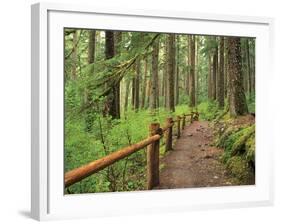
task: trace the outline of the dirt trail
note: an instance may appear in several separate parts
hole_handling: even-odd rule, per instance
[[[212,132],[208,125],[208,122],[204,121],[194,121],[191,125],[187,125],[183,131],[181,136],[174,146],[174,150],[165,155],[161,160],[161,162],[164,166],[160,172],[160,184],[158,189],[186,188],[189,187],[202,187],[219,186],[236,185],[235,180],[228,175],[226,170],[222,163],[219,161],[219,157],[223,152],[223,150],[215,147],[210,146],[213,138]]]

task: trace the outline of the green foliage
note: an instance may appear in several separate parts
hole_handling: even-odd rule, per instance
[[[198,105],[198,110],[200,114],[200,117],[204,120],[212,120],[216,118],[220,113],[221,111],[219,110],[218,103],[216,101],[212,101],[208,102],[208,101],[206,102],[202,102],[202,103]]]
[[[251,125],[244,127],[233,127],[231,126],[226,129],[219,138],[216,144],[217,146],[225,149],[222,159],[225,164],[232,174],[239,178],[242,182],[246,182],[253,178],[254,173],[255,155],[255,125]]]
[[[196,92],[197,108],[188,108],[189,98],[186,89],[188,75],[190,68],[187,64],[187,57],[188,47],[186,35],[177,35],[176,47],[177,51],[176,62],[178,77],[178,85],[179,101],[174,113],[169,112],[163,108],[166,102],[163,95],[167,95],[167,87],[163,88],[165,80],[166,56],[166,34],[131,32],[122,32],[122,40],[117,43],[116,54],[111,59],[105,60],[105,32],[96,30],[96,38],[94,63],[88,65],[88,52],[89,34],[88,30],[65,29],[65,49],[64,53],[65,61],[64,68],[65,74],[65,141],[64,145],[65,155],[65,172],[98,159],[124,147],[142,140],[148,136],[148,127],[151,122],[158,122],[163,125],[167,117],[187,114],[193,111],[198,111],[202,120],[224,119],[225,110],[219,110],[218,105],[215,101],[209,102],[207,96],[209,64],[208,56],[213,54],[214,50],[219,46],[215,38],[201,36],[197,36],[197,47],[198,51],[196,69]],[[145,189],[146,173],[146,161],[145,148],[126,158],[121,160],[107,168],[77,183],[66,189],[66,193],[82,193],[139,190]],[[248,162],[254,161],[255,153],[254,127],[250,135],[250,130],[241,130],[236,128],[222,134],[220,145],[226,148],[226,155],[228,155],[229,167],[236,167],[232,164],[239,164],[241,156]],[[124,113],[124,103],[126,83],[131,83],[136,74],[134,66],[136,60],[140,61],[140,79],[139,92],[141,96],[145,92],[144,107],[137,111],[128,110]],[[158,65],[159,87],[159,108],[154,111],[148,109],[148,98],[151,79],[152,64],[151,59],[151,46],[155,40],[159,40],[159,61]],[[107,99],[111,89],[120,83],[120,95],[121,119],[115,120],[105,115]],[[255,111],[255,95],[247,95],[247,101],[250,113]],[[131,108],[132,92],[132,86],[128,87],[128,108]],[[249,55],[254,55],[254,40],[249,42],[251,51]],[[161,140],[160,155],[164,154],[163,140]],[[74,49],[77,51],[75,61],[72,56]],[[76,32],[77,44],[73,42],[75,32]],[[147,65],[143,66],[146,59]],[[75,75],[71,75],[74,70]],[[238,155],[239,160],[235,160]]]
[[[255,113],[255,94],[253,93],[251,94],[247,94],[246,97],[248,108],[249,112],[251,113]]]
[[[226,165],[228,169],[229,171],[230,169],[231,174],[238,178],[241,182],[246,184],[253,180],[254,178],[254,174],[253,169],[245,159],[242,158],[244,157],[238,156],[233,156],[227,161]]]
[[[68,171],[90,162],[96,160],[122,148],[140,141],[144,139],[148,136],[148,128],[150,123],[155,122],[159,122],[162,126],[168,116],[181,115],[188,112],[188,107],[183,105],[176,108],[176,112],[172,114],[161,108],[153,113],[147,110],[141,110],[137,112],[132,111],[128,111],[118,120],[113,120],[109,117],[104,117],[96,112],[93,124],[93,128],[94,132],[85,132],[85,121],[78,116],[71,116],[71,119],[67,119],[65,125],[65,171]],[[143,149],[138,152],[125,159],[121,160],[102,171],[89,177],[70,187],[66,193],[80,193],[101,192],[116,191],[139,190],[145,189],[146,180],[145,176],[146,158],[145,150]],[[165,151],[161,150],[162,155]]]

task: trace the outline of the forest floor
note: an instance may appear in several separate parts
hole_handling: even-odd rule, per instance
[[[179,188],[200,187],[227,186],[240,185],[239,180],[231,176],[224,165],[220,160],[220,158],[223,153],[223,149],[212,146],[213,138],[212,130],[209,126],[209,122],[205,121],[196,121],[191,124],[186,126],[182,133],[180,138],[176,142],[172,151],[170,151],[161,159],[160,184],[156,189],[168,189]]]

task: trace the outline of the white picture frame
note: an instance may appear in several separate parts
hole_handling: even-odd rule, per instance
[[[268,205],[273,204],[273,177],[272,136],[265,130],[270,130],[270,108],[266,106],[268,101],[265,92],[270,90],[271,63],[273,44],[273,19],[269,18],[209,14],[185,12],[174,12],[150,10],[98,9],[93,6],[66,5],[62,4],[39,3],[32,5],[32,112],[32,155],[31,212],[33,219],[42,220],[106,216],[188,210],[233,207],[242,207]],[[63,45],[63,27],[106,29],[201,34],[256,37],[256,148],[256,184],[252,186],[219,187],[194,189],[181,189],[154,191],[68,195],[63,194]]]

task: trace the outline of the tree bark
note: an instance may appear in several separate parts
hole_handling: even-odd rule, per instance
[[[251,95],[252,91],[252,87],[251,72],[250,59],[250,55],[249,42],[248,37],[245,41],[246,47],[246,54],[247,70],[247,78],[248,80],[247,84],[248,90]]]
[[[117,88],[119,88],[115,85],[113,85],[111,91],[107,97],[105,107],[105,114],[106,114],[110,115],[113,119],[117,119],[120,118],[120,113],[119,115],[118,110],[117,103],[118,103],[120,99],[118,99]],[[105,34],[105,56],[106,60],[113,58],[115,54],[115,49],[114,32],[112,31],[106,31]]]
[[[124,109],[126,112],[128,108],[129,93],[130,89],[130,81],[128,80],[126,80],[125,94]]]
[[[168,76],[169,78],[168,71],[168,35],[166,35],[165,38],[165,46],[164,59],[163,78],[164,78],[163,80],[165,88],[164,97],[164,107],[168,109],[169,108],[168,106],[169,102],[168,104],[169,98],[169,83]]]
[[[115,94],[114,94],[116,99],[115,104],[116,104],[117,118],[120,118],[121,111],[120,100],[120,84],[121,80],[117,82],[116,81],[114,92],[115,90]],[[122,32],[115,32],[114,39],[115,51],[115,55],[119,55],[121,52],[121,46],[120,46],[122,39]]]
[[[145,106],[146,92],[147,81],[148,67],[148,58],[146,58],[144,62],[145,63],[144,66],[144,73],[142,86],[142,90],[141,105],[142,110]]]
[[[150,98],[151,96],[150,103],[150,109],[155,110],[157,107],[157,102],[159,93],[158,92],[158,67],[159,49],[159,40],[155,40],[152,47],[153,47],[152,56],[152,71],[151,88],[151,93]]]
[[[95,53],[96,37],[96,31],[94,30],[90,30],[89,33],[88,51],[88,64],[90,64],[94,63],[95,59]]]
[[[96,31],[94,30],[90,30],[89,33],[88,52],[88,59],[87,57],[88,64],[91,64],[95,62],[95,54],[96,36]],[[85,122],[86,126],[86,131],[90,132],[92,131],[93,119],[93,112],[90,107],[86,112]],[[90,83],[85,89],[85,104],[87,108],[91,103],[92,101],[92,97],[91,97],[93,89],[92,88],[92,83]],[[94,74],[94,70],[95,69],[91,70],[93,76]]]
[[[141,69],[140,68],[140,59],[138,59],[136,60],[135,69],[135,78],[134,95],[134,110],[137,111],[138,111],[140,102],[139,97],[140,99],[139,95],[140,79],[141,74],[140,73]]]
[[[218,99],[219,108],[223,108],[224,106],[224,37],[220,37],[220,42],[219,59],[219,70],[217,84],[217,101]]]
[[[195,101],[195,36],[193,35],[191,35],[189,36],[190,40],[190,74],[189,78],[190,77],[189,81],[190,85],[189,92],[189,106],[191,107],[195,107],[196,102]]]
[[[240,38],[236,37],[228,37],[227,39],[228,57],[228,61],[229,83],[229,101],[230,115],[233,116],[237,116],[246,114],[248,111],[243,85],[242,71],[241,56],[241,47]]]
[[[196,104],[198,104],[199,90],[199,65],[198,67],[199,63],[199,37],[195,38],[196,51],[195,52],[196,55],[195,58],[196,59],[195,64],[196,73],[195,78],[196,76],[195,81],[195,100]]]
[[[227,98],[228,96],[228,65],[227,67],[228,63],[227,50],[226,38],[224,38],[224,60],[225,58],[224,63],[224,91],[225,89],[224,93],[224,97]]]
[[[77,55],[77,41],[78,43],[77,32],[79,31],[75,30],[73,34],[73,47],[72,58],[71,56],[72,60],[71,75],[72,80],[76,80],[77,76],[77,71],[76,73],[77,65],[78,58]]]
[[[217,88],[217,75],[218,59],[218,47],[215,47],[213,57],[213,64],[212,69],[213,67],[212,80],[212,99],[215,100],[216,100]],[[214,37],[215,39],[216,42],[216,37]]]
[[[175,70],[176,68],[175,81],[175,104],[176,106],[179,102],[179,59],[180,43],[180,39],[178,34],[176,37],[176,65]]]
[[[175,34],[169,34],[168,37],[168,63],[167,67],[168,79],[168,109],[173,112],[175,111],[174,94],[174,85],[175,67]]]
[[[213,80],[212,75],[212,56],[210,50],[208,53],[208,99],[211,100],[212,98],[212,92],[213,94],[212,85],[212,78]]]

